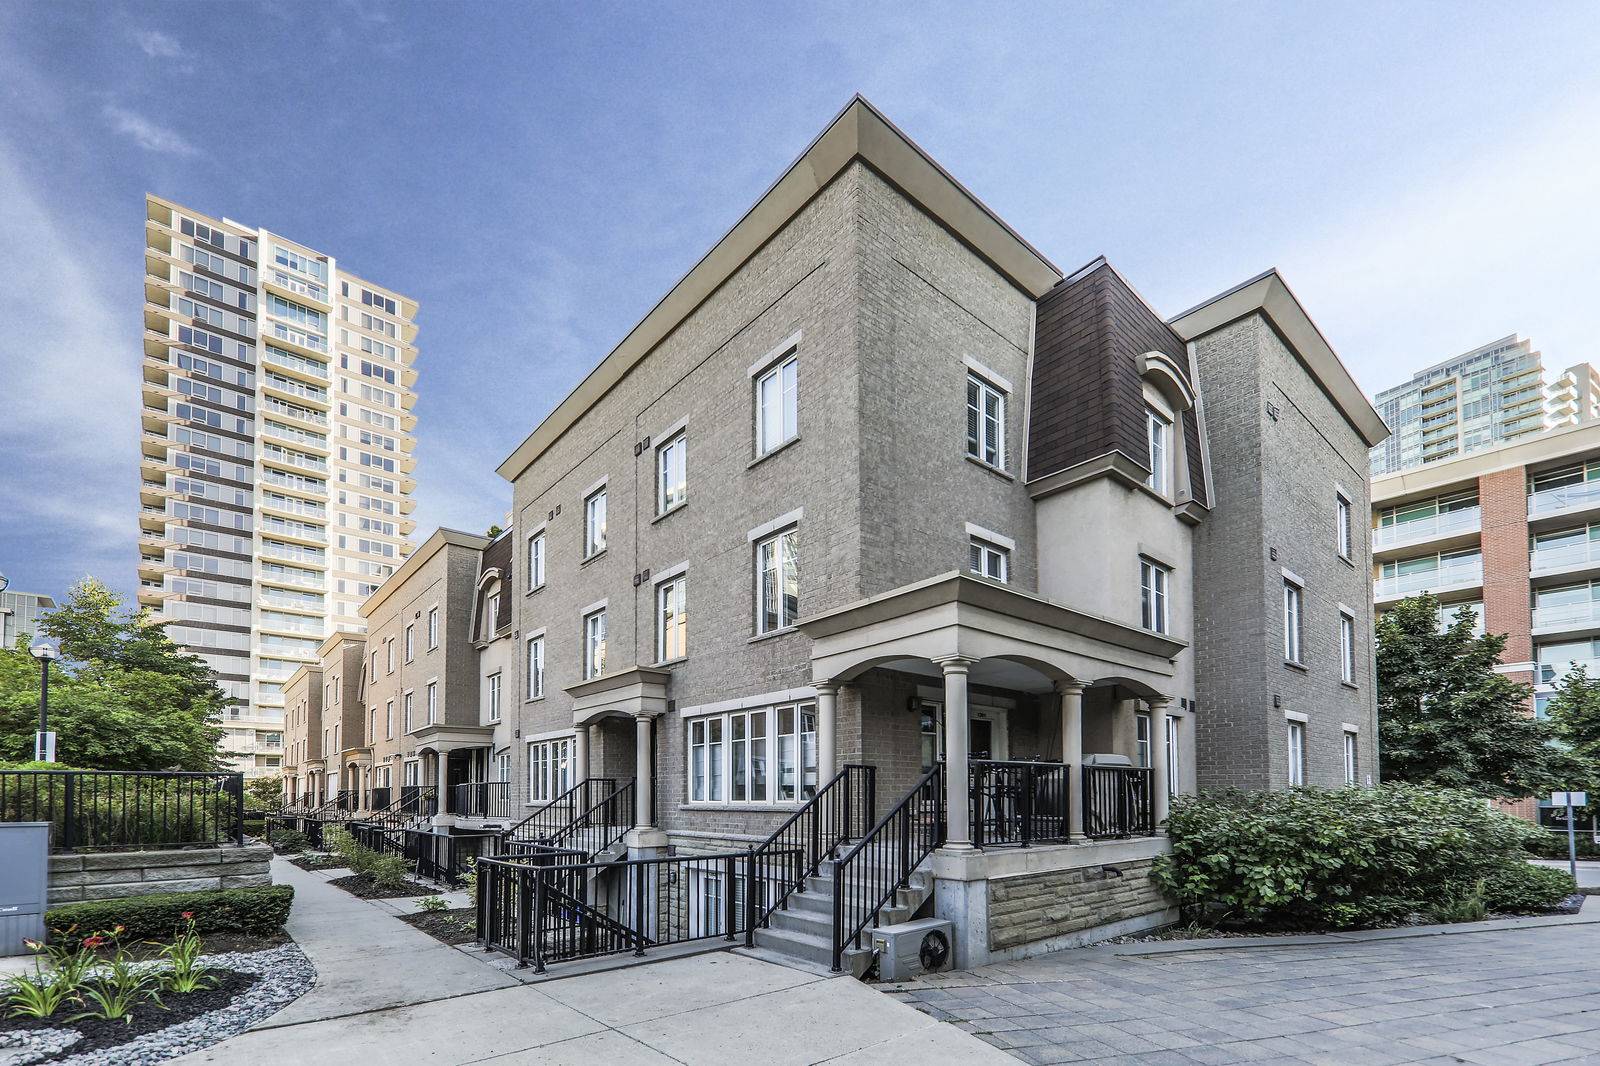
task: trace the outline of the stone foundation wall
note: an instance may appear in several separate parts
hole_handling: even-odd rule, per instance
[[[114,852],[54,855],[50,859],[48,905],[53,906],[78,902],[156,894],[253,887],[271,885],[270,867],[271,849],[257,844],[206,849]]]
[[[1144,859],[1105,867],[1097,865],[997,878],[989,882],[988,921],[990,951],[999,952],[1057,938],[1076,932],[1163,912],[1170,904],[1149,877],[1154,860]]]

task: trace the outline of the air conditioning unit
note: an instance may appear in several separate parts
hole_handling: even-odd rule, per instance
[[[952,922],[943,919],[929,918],[881,927],[873,931],[871,942],[880,978],[884,980],[906,980],[919,974],[948,970],[954,966],[953,951],[954,934]]]

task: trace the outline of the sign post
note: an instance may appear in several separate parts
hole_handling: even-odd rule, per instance
[[[1550,804],[1554,807],[1565,807],[1567,824],[1567,832],[1569,848],[1569,871],[1576,882],[1576,840],[1574,808],[1588,806],[1587,792],[1569,792],[1552,792]]]

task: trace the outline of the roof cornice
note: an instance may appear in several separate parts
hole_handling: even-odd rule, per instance
[[[512,482],[530,465],[835,178],[857,159],[866,163],[925,210],[1034,300],[1062,279],[1059,270],[862,97],[858,95],[747,212],[499,466],[496,473]]]
[[[436,554],[449,545],[480,551],[491,542],[489,538],[440,526],[417,550],[412,553],[396,571],[383,581],[361,607],[361,616],[368,620],[393,592],[400,587]]]

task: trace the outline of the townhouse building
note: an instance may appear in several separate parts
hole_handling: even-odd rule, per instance
[[[1557,683],[1577,664],[1596,674],[1600,658],[1600,424],[1584,420],[1492,449],[1375,479],[1373,486],[1374,597],[1379,610],[1409,596],[1431,592],[1451,615],[1465,607],[1477,617],[1477,630],[1508,635],[1500,672],[1534,687],[1528,712],[1541,717]],[[1523,816],[1549,822],[1548,802],[1530,799],[1511,806]]]

